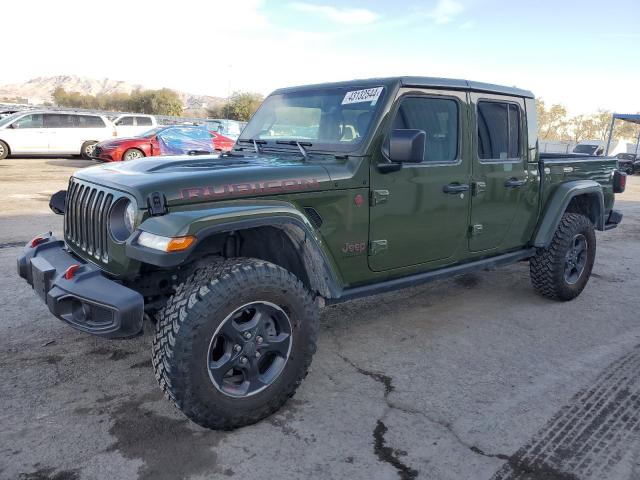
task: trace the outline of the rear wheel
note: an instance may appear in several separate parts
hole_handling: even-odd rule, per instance
[[[143,152],[138,149],[134,148],[133,148],[126,150],[122,157],[122,160],[125,161],[134,160],[139,158],[143,158],[145,156]]]
[[[97,143],[96,141],[87,141],[82,144],[81,151],[81,157],[87,160],[91,160],[94,155],[95,147]]]
[[[9,152],[9,148],[7,144],[5,142],[1,141],[0,142],[0,160],[4,159],[8,156]]]
[[[551,243],[547,248],[538,249],[536,256],[530,260],[530,275],[533,286],[538,293],[548,298],[566,301],[577,297],[585,287],[591,274],[596,252],[596,240],[594,227],[590,220],[582,214],[572,213],[565,213],[562,218],[557,228]]]
[[[293,274],[271,263],[253,259],[230,259],[220,261],[197,271],[181,285],[160,314],[153,346],[153,365],[160,385],[167,395],[187,417],[204,427],[216,429],[231,429],[255,423],[276,411],[292,396],[306,375],[315,351],[318,326],[318,309],[311,295]]]

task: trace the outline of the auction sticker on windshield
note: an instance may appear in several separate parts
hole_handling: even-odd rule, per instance
[[[347,92],[343,98],[342,105],[348,104],[369,102],[373,105],[376,103],[379,97],[382,92],[384,87],[376,87],[372,88]]]

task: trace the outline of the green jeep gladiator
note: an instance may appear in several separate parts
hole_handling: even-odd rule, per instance
[[[18,261],[18,272],[45,302],[52,313],[78,330],[107,337],[128,337],[141,333],[145,317],[155,322],[152,363],[161,388],[187,417],[205,427],[224,430],[251,424],[276,411],[291,397],[306,375],[315,351],[320,307],[474,271],[528,260],[533,289],[548,298],[566,301],[580,295],[590,276],[596,251],[595,230],[607,230],[619,224],[623,215],[613,209],[614,194],[624,191],[626,176],[617,170],[617,159],[571,155],[548,157],[538,153],[535,100],[529,91],[469,81],[433,78],[403,77],[363,80],[280,89],[268,96],[227,155],[199,157],[159,157],[86,168],[72,176],[67,190],[52,196],[51,209],[64,215],[64,241],[47,234],[29,241]]]

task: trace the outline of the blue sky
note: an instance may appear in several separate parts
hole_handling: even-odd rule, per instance
[[[37,76],[71,74],[118,79],[153,87],[167,86],[187,91],[225,96],[232,89],[252,90],[266,93],[280,86],[376,76],[409,75],[456,77],[517,86],[532,90],[547,101],[565,103],[573,113],[591,112],[599,108],[628,112],[640,111],[640,51],[640,0],[602,2],[557,0],[532,2],[491,0],[362,1],[186,0],[176,3],[118,0],[87,2],[77,0],[37,1],[33,2],[11,2],[2,9],[7,18],[27,18],[32,35],[27,37],[23,28],[10,23],[5,38],[23,39],[4,49],[10,68],[0,73],[0,84],[21,81]],[[93,30],[77,29],[91,17]],[[41,14],[36,19],[30,14],[36,7]]]

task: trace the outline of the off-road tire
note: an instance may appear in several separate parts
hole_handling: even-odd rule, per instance
[[[585,287],[591,274],[596,252],[596,238],[593,224],[585,215],[574,213],[565,213],[562,217],[550,245],[546,248],[539,248],[535,256],[530,259],[530,278],[535,290],[542,296],[552,299],[564,301],[572,300],[580,294]],[[584,268],[577,281],[572,284],[565,280],[565,258],[575,236],[580,234],[586,238],[587,248],[586,262]]]
[[[122,161],[129,161],[134,160],[140,158],[144,158],[145,156],[144,152],[136,148],[130,148],[125,151],[122,157]]]
[[[87,141],[82,144],[81,149],[81,157],[86,160],[92,160],[92,156],[87,151],[91,148],[89,147],[93,147],[99,142],[93,141]],[[93,152],[93,149],[90,150]]]
[[[9,154],[9,147],[5,142],[1,141],[0,142],[0,160],[6,159]]]
[[[182,283],[157,316],[158,320],[153,345],[152,362],[159,385],[169,399],[191,420],[206,428],[228,430],[252,424],[274,413],[291,397],[306,376],[315,351],[319,320],[318,305],[299,279],[290,272],[269,262],[246,257],[216,261],[197,270]],[[209,344],[215,331],[228,315],[240,306],[256,300],[268,301],[285,310],[291,322],[292,345],[288,360],[277,378],[265,389],[251,396],[234,398],[224,394],[212,383],[207,367]]]

